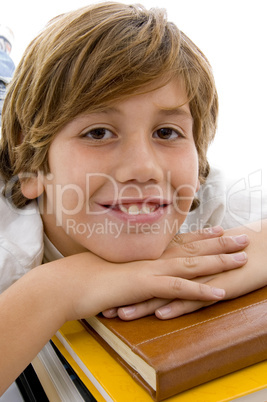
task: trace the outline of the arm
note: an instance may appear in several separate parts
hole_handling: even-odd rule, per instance
[[[235,298],[267,285],[267,254],[266,250],[267,228],[267,219],[260,222],[255,222],[245,227],[244,226],[230,229],[225,231],[224,235],[220,240],[222,246],[225,242],[227,237],[247,235],[249,238],[249,246],[245,242],[242,248],[245,248],[248,258],[246,264],[238,269],[226,271],[212,275],[201,276],[192,278],[194,281],[208,284],[212,286],[217,286],[223,288],[226,292],[225,299]],[[169,319],[194,311],[211,303],[210,302],[183,300],[178,299],[172,300],[164,299],[154,299],[146,302],[127,307],[120,308],[112,313],[111,315],[109,311],[103,313],[108,317],[119,315],[121,319],[128,320],[135,319],[147,315],[155,313],[158,318],[163,319]],[[170,248],[166,252],[164,258],[177,254],[185,253],[189,253],[196,259],[207,250],[206,246],[202,247],[200,242],[187,244],[187,240],[190,239],[191,234],[177,236],[172,243]],[[242,240],[242,236],[236,239]]]
[[[61,326],[67,321],[97,314],[101,311],[116,306],[140,302],[152,298],[188,298],[198,300],[219,300],[223,297],[224,293],[203,284],[199,284],[179,278],[179,271],[183,269],[181,260],[180,267],[176,258],[170,258],[166,264],[159,260],[155,261],[142,261],[125,264],[117,264],[109,263],[90,253],[84,253],[39,266],[25,275],[3,293],[0,297],[0,331],[1,335],[0,350],[0,370],[1,374],[0,383],[0,395],[9,386]]]

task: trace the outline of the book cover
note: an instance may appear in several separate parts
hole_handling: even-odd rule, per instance
[[[63,326],[52,339],[53,342],[63,355],[83,382],[95,397],[98,402],[102,401],[115,402],[152,402],[153,400],[149,394],[134,380],[128,371],[124,370],[120,364],[87,332],[80,322],[76,321],[72,321],[64,324]],[[248,402],[248,398],[252,398],[253,402],[262,402],[267,399],[267,380],[266,376],[267,368],[267,360],[198,386],[169,398],[165,402],[190,402],[194,401],[203,402],[229,402],[235,400]]]
[[[152,400],[148,393],[142,387],[136,383],[129,373],[124,370],[112,357],[85,329],[79,321],[72,321],[64,324],[52,339],[56,346],[70,364],[81,380],[90,391],[98,402],[126,402],[151,402]]]
[[[193,313],[167,321],[161,321],[152,315],[138,320],[127,322],[117,319],[107,319],[101,316],[93,317],[82,321],[86,328],[111,355],[149,392],[153,399],[160,401],[204,383],[267,359],[267,287],[233,300],[221,302]]]

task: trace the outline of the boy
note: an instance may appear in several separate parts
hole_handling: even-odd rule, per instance
[[[217,114],[217,96],[210,67],[205,57],[195,45],[171,23],[167,22],[164,12],[156,9],[148,11],[139,6],[130,6],[117,3],[103,3],[72,12],[54,19],[30,45],[16,71],[4,104],[1,149],[1,173],[3,180],[2,214],[11,240],[2,242],[3,266],[6,287],[26,273],[0,296],[1,320],[1,392],[9,385],[64,322],[106,311],[106,315],[118,314],[123,318],[130,319],[156,311],[158,318],[167,318],[193,310],[206,303],[216,302],[224,297],[233,297],[265,285],[267,280],[263,265],[258,266],[257,277],[243,250],[249,243],[247,235],[239,229],[224,237],[221,227],[207,228],[203,232],[180,235],[178,245],[169,244],[190,211],[196,207],[195,194],[210,172],[205,152],[215,133]],[[36,240],[44,229],[44,255],[42,264],[42,242]],[[21,236],[19,229],[26,222],[31,225]],[[263,254],[256,245],[250,255]],[[24,252],[30,242],[36,249],[28,248],[27,259]],[[28,201],[38,199],[38,207]]]

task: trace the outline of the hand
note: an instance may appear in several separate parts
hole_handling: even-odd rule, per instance
[[[203,257],[197,266],[193,266],[190,261],[183,258],[170,257],[166,260],[146,261],[137,261],[124,264],[118,264],[106,262],[103,265],[103,260],[96,256],[91,256],[91,265],[92,269],[86,268],[86,254],[84,264],[80,262],[79,267],[75,266],[75,273],[78,279],[75,287],[73,277],[69,286],[65,286],[67,294],[64,298],[68,313],[67,320],[73,319],[82,318],[96,314],[110,307],[126,305],[137,303],[156,298],[166,298],[171,299],[175,298],[192,300],[215,301],[221,300],[224,296],[225,292],[221,289],[209,286],[203,283],[189,280],[191,277],[209,275],[214,272],[219,272],[241,266],[245,262],[236,258],[237,254],[229,254],[222,259],[212,255]],[[71,306],[75,308],[72,310],[66,305],[66,300],[71,300]],[[66,270],[64,266],[64,271],[66,276]],[[246,255],[244,257],[246,261]]]
[[[175,236],[167,249],[159,261],[168,260],[172,258],[176,258],[180,278],[190,279],[194,283],[208,283],[208,280],[212,278],[219,273],[241,267],[247,262],[247,257],[245,253],[239,253],[238,251],[243,250],[249,243],[247,235],[238,234],[237,236],[222,236],[223,232],[222,228],[216,227],[217,228],[205,229],[202,231],[194,232]],[[167,313],[166,318],[171,318],[170,315],[177,316],[185,302],[181,299],[173,301],[170,305],[170,299],[163,299],[153,298],[141,303],[129,306],[107,310],[102,313],[107,317],[114,317],[118,315],[123,319],[128,320],[139,318],[146,315],[155,313],[159,318],[165,318],[162,313]],[[188,309],[192,305],[192,301],[187,300]],[[194,301],[194,305],[198,305],[199,301]],[[174,303],[180,307],[174,309]],[[159,307],[165,306],[164,310]],[[185,314],[187,306],[183,311]],[[205,304],[202,300],[202,306]]]

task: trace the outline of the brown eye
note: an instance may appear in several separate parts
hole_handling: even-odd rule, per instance
[[[153,137],[165,140],[174,139],[178,138],[178,137],[182,135],[175,130],[171,128],[160,128],[153,133]]]
[[[113,133],[109,130],[105,128],[95,128],[97,129],[93,129],[84,134],[84,137],[86,137],[90,139],[97,140],[109,139],[113,137]]]

